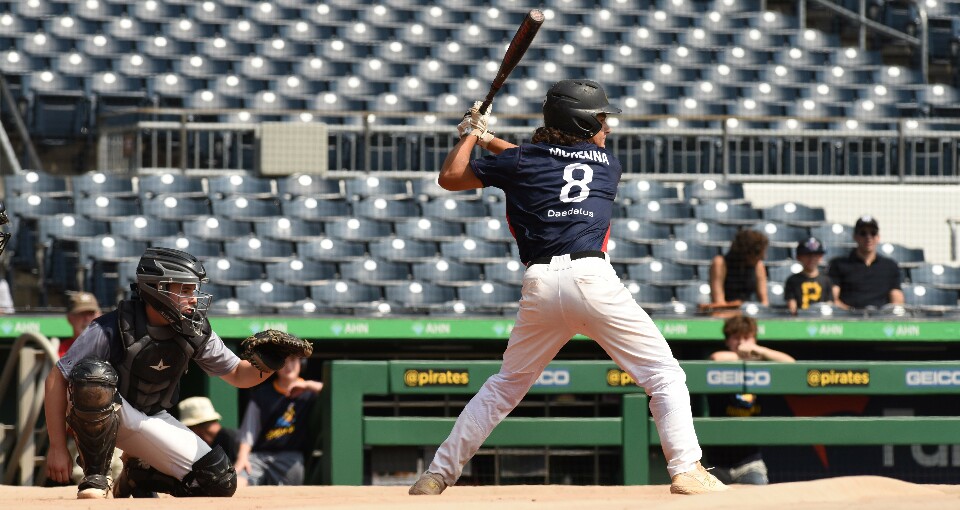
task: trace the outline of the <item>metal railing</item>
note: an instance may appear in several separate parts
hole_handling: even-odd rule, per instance
[[[680,180],[709,177],[752,182],[825,180],[841,182],[960,183],[960,119],[936,121],[950,129],[942,131],[923,130],[900,118],[889,123],[898,127],[894,130],[755,129],[731,127],[725,121],[716,129],[682,129],[615,127],[606,144],[621,161],[626,176],[641,174],[646,178]],[[188,111],[176,111],[179,120],[142,120],[127,125],[101,128],[99,138],[99,170],[136,173],[175,171],[200,174],[257,170],[260,130],[257,123],[192,122]],[[328,172],[435,172],[457,140],[453,118],[442,119],[434,126],[397,126],[365,121],[369,112],[354,114],[365,122],[328,125],[329,139]],[[497,135],[517,144],[528,140],[535,128],[525,126],[497,127]],[[620,127],[648,118],[624,116],[620,120]],[[741,126],[752,120],[772,119],[743,119]]]

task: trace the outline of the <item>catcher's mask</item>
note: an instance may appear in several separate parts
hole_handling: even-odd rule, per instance
[[[568,134],[581,138],[590,138],[596,134],[602,129],[602,125],[596,116],[602,113],[609,114],[618,114],[622,112],[620,108],[610,105],[607,96],[599,83],[591,80],[561,80],[553,85],[547,93],[542,108],[545,127],[558,129]]]
[[[2,254],[12,234],[8,232],[0,232],[0,254]],[[0,226],[8,224],[9,220],[7,216],[5,211],[5,207],[2,201],[0,201]]]
[[[209,281],[202,264],[196,257],[179,250],[155,247],[147,249],[142,256],[136,270],[137,281],[135,289],[139,296],[168,321],[173,329],[182,335],[195,336],[200,334],[212,299],[212,295],[200,291],[201,284]],[[178,292],[171,291],[172,284],[181,284],[195,287]],[[181,286],[175,286],[177,291]]]

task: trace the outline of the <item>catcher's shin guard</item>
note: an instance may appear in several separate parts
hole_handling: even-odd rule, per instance
[[[218,445],[194,463],[191,471],[183,478],[183,496],[226,497],[231,497],[237,489],[237,473],[222,448]]]
[[[81,483],[81,489],[87,486],[103,489],[109,488],[105,480],[109,471],[120,423],[120,401],[116,390],[118,377],[117,373],[109,363],[92,358],[87,358],[78,363],[69,375],[68,384],[71,405],[66,420],[72,429],[79,453],[79,463],[84,473],[84,479]]]

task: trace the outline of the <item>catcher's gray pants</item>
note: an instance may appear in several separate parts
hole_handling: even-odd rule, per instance
[[[122,398],[121,421],[117,439],[117,447],[121,448],[127,456],[136,457],[161,472],[174,477],[180,480],[193,469],[193,464],[211,451],[211,447],[198,436],[166,411],[150,416],[142,413]]]
[[[551,263],[531,265],[525,272],[518,316],[510,337],[500,372],[489,378],[460,414],[449,436],[440,447],[428,470],[441,475],[450,486],[461,476],[464,465],[476,452],[492,431],[520,401],[561,347],[577,333],[593,338],[620,367],[631,375],[650,397],[650,409],[660,436],[670,477],[694,469],[702,454],[693,426],[689,392],[685,384],[685,376],[664,338],[647,314],[635,301],[607,260],[593,257],[571,260],[569,255],[554,256]]]

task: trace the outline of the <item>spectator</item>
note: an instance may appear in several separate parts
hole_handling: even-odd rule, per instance
[[[226,454],[231,463],[235,463],[239,444],[237,430],[231,428],[223,427],[219,421],[223,418],[215,409],[209,398],[201,396],[186,398],[178,404],[179,418],[181,423],[188,427],[211,447],[220,446]]]
[[[763,262],[769,242],[765,234],[755,230],[744,229],[737,232],[727,254],[715,256],[710,266],[709,274],[712,306],[717,308],[738,306],[747,301],[758,302],[764,305],[769,305],[767,290],[767,281],[766,270]]]
[[[819,271],[819,265],[824,255],[825,250],[820,240],[813,236],[804,241],[800,241],[796,249],[796,257],[803,267],[802,271],[789,277],[785,283],[784,293],[788,309],[791,314],[796,315],[798,309],[808,309],[811,303],[832,302],[832,282],[829,277]]]
[[[308,446],[309,434],[307,421],[317,396],[324,386],[321,382],[304,380],[300,376],[302,365],[305,361],[290,356],[283,367],[277,371],[272,384],[261,385],[253,390],[241,425],[239,449],[235,466],[240,487],[248,485],[302,485],[304,478],[304,451]]]
[[[73,334],[71,338],[61,341],[58,349],[60,358],[64,356],[76,339],[86,328],[91,322],[102,315],[102,312],[95,296],[88,292],[74,292],[69,294],[69,303],[66,317],[72,328]]]
[[[904,304],[904,297],[901,287],[901,274],[897,263],[892,259],[879,255],[877,251],[880,240],[878,222],[871,216],[863,216],[857,220],[854,230],[854,239],[857,245],[848,255],[834,258],[830,262],[828,274],[833,283],[832,292],[833,300],[838,307],[845,309],[861,309],[869,307],[882,307],[888,304]]]
[[[15,312],[9,285],[5,278],[0,277],[0,315],[5,314],[11,314]],[[1,256],[6,246],[12,235],[11,233],[0,230],[0,254]],[[9,223],[9,222],[3,202],[0,200],[0,228]]]
[[[751,445],[708,447],[705,452],[706,460],[715,467],[711,472],[725,484],[740,484],[763,485],[768,483],[767,467],[764,462],[759,448]],[[709,358],[714,361],[732,362],[739,361],[762,361],[795,362],[794,358],[785,353],[758,345],[756,340],[757,324],[753,318],[742,316],[726,319],[723,329],[726,350],[714,352]],[[755,394],[736,394],[734,395],[711,395],[708,399],[711,416],[749,417],[759,415],[762,411]]]

